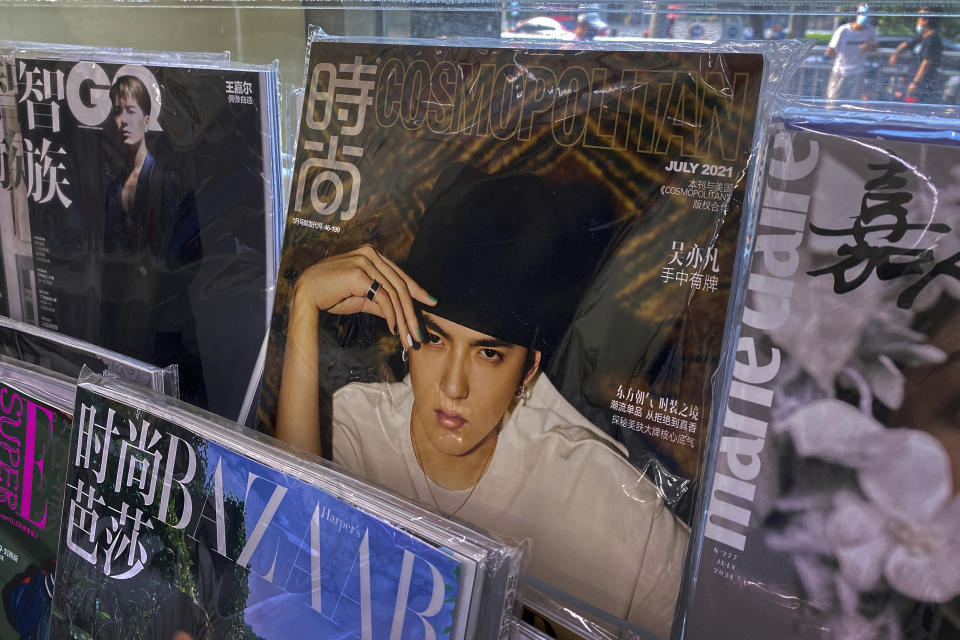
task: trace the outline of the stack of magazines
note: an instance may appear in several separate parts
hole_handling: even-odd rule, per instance
[[[5,600],[0,634],[27,637],[170,638],[181,632],[195,638],[410,637],[500,639],[511,633],[514,601],[526,555],[524,545],[500,541],[436,515],[315,460],[306,460],[258,434],[165,396],[84,370],[78,382],[29,364],[0,357],[0,468],[4,472],[0,513],[0,578]]]
[[[278,265],[280,166],[276,67],[234,64],[226,54],[155,53],[7,42],[0,67],[0,127],[3,156],[0,198],[0,352],[14,359],[0,362],[4,486],[0,562],[6,616],[0,622],[0,636],[131,638],[160,637],[365,637],[506,638],[514,627],[513,607],[526,557],[525,541],[503,541],[445,518],[316,460],[307,460],[196,406],[243,420],[249,410]]]
[[[377,490],[316,460],[306,460],[211,414],[94,374],[85,374],[78,385],[56,572],[58,587],[53,598],[51,632],[53,637],[139,638],[172,637],[179,631],[196,638],[391,637],[502,638],[510,629],[513,598],[524,556],[523,549],[446,521],[406,501]]]
[[[247,393],[263,343],[277,263],[275,248],[280,215],[279,95],[276,65],[246,65],[232,62],[223,54],[138,53],[129,51],[12,43],[0,60],[0,138],[4,152],[0,193],[1,315],[70,336],[160,367],[178,366],[182,398],[231,418],[243,419],[250,406]]]

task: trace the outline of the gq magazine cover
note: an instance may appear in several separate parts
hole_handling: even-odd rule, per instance
[[[565,50],[363,43],[320,38],[311,43],[304,104],[259,412],[261,430],[338,462],[354,473],[450,516],[502,535],[533,542],[528,576],[632,625],[668,635],[687,549],[692,500],[704,459],[712,375],[718,366],[763,70],[762,55],[694,52]]]
[[[276,100],[276,78],[273,70],[201,61],[192,66],[163,66],[158,54],[157,65],[31,57],[8,57],[0,93],[16,107],[4,110],[6,140],[4,199],[15,215],[0,225],[10,317],[63,333],[158,366],[178,365],[183,399],[229,417],[237,417],[266,330],[267,292],[274,268],[272,233],[277,143],[271,124]]]
[[[693,640],[756,640],[779,637],[825,640],[865,639],[928,640],[960,637],[960,497],[960,438],[956,384],[960,370],[960,304],[960,154],[951,120],[940,130],[928,119],[884,113],[875,120],[828,111],[798,110],[777,128],[769,158],[749,288],[703,543],[700,570],[684,637]]]

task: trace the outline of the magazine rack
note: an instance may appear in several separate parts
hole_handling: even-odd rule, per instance
[[[231,61],[264,65],[278,62],[280,95],[278,114],[284,187],[279,200],[287,203],[297,156],[298,130],[310,60],[306,45],[317,27],[326,35],[386,42],[401,39],[406,43],[445,41],[455,45],[458,38],[482,38],[570,49],[589,39],[588,48],[602,51],[657,44],[807,40],[795,72],[780,83],[770,131],[785,135],[793,130],[861,145],[863,140],[956,146],[960,128],[960,4],[946,1],[936,8],[921,0],[888,1],[835,3],[824,0],[752,2],[715,1],[587,2],[545,2],[541,0],[389,1],[189,0],[64,0],[39,4],[26,0],[0,0],[0,43],[46,43],[157,52],[174,51],[229,55]],[[836,613],[836,629],[858,624],[871,629],[913,622],[918,640],[925,640],[941,628],[960,629],[960,607],[950,584],[934,592],[942,598],[934,604],[914,604],[926,587],[910,590],[887,573],[841,593],[811,594],[819,578],[836,581],[838,558],[804,561],[801,543],[781,531],[763,538],[764,550],[789,547],[797,568],[745,592],[743,607],[760,609],[755,621],[765,633],[793,614],[769,611],[766,593],[791,595],[799,582],[807,589],[801,609]],[[719,478],[683,508],[693,511],[694,537],[671,638],[707,638],[725,599],[696,588],[720,579],[743,586],[738,569],[751,564],[741,554],[751,514],[743,507],[732,507],[725,515],[744,526],[731,533],[714,532],[730,549],[704,542],[704,528],[709,528],[710,496],[719,502],[732,495],[753,500],[754,488],[741,480],[732,481],[716,468],[721,436],[719,425],[711,436],[713,454],[698,463],[704,477]],[[570,604],[543,582],[530,583],[524,620],[554,630],[561,627],[592,640],[652,636],[582,602]],[[909,332],[933,325],[927,306],[897,331],[879,332],[871,372],[903,395],[903,368],[935,364],[956,336],[940,325],[935,348]],[[867,16],[877,38],[857,55],[857,84],[845,81],[835,61],[843,27],[858,20]],[[913,64],[907,43],[933,10],[941,43],[933,64]],[[848,389],[873,383],[854,371],[844,387],[853,399],[864,397]],[[928,399],[945,391],[931,382],[928,398],[916,382],[910,382],[914,399]],[[757,367],[756,352],[740,350],[736,366]],[[812,637],[813,618],[801,618],[797,637]],[[747,267],[730,288],[746,297]],[[787,153],[781,138],[758,155]],[[757,382],[731,374],[719,387]],[[517,622],[516,636],[538,636],[534,628]],[[952,491],[936,506],[956,513]],[[952,458],[954,483],[960,462],[955,445],[946,453]],[[879,411],[886,418],[900,407],[879,401]],[[715,402],[711,415],[716,425],[727,405]],[[782,460],[764,460],[764,473],[773,474]],[[767,513],[790,508],[772,503],[756,506]],[[936,436],[955,444],[957,423],[948,424],[955,432]],[[895,363],[880,346],[904,356]],[[736,264],[748,264],[750,250],[746,248]],[[920,39],[913,54],[918,63],[923,55]],[[838,87],[844,83],[852,93],[841,98]],[[747,198],[759,196],[761,186],[757,183]],[[916,525],[890,516],[896,526]],[[955,288],[946,285],[942,294],[956,296]],[[843,158],[845,152],[833,148],[831,157]],[[882,597],[869,590],[881,584]],[[659,479],[661,489],[675,479]],[[896,157],[915,159],[914,151]],[[943,476],[950,477],[950,458]]]

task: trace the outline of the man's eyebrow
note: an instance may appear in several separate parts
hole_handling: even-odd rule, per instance
[[[515,344],[494,338],[486,338],[470,342],[471,346],[487,348],[511,348],[516,346]]]
[[[469,343],[471,346],[485,348],[511,348],[517,346],[512,343],[494,338],[482,338]],[[437,325],[430,317],[423,315],[422,317],[425,328],[439,335],[443,338],[449,340],[450,335]]]
[[[445,339],[449,339],[449,335],[442,329],[429,317],[425,315],[421,315],[424,324],[426,328],[438,334]]]

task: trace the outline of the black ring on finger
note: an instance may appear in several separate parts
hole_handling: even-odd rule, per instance
[[[381,287],[381,283],[377,280],[373,279],[369,288],[365,295],[366,299],[372,301]]]

